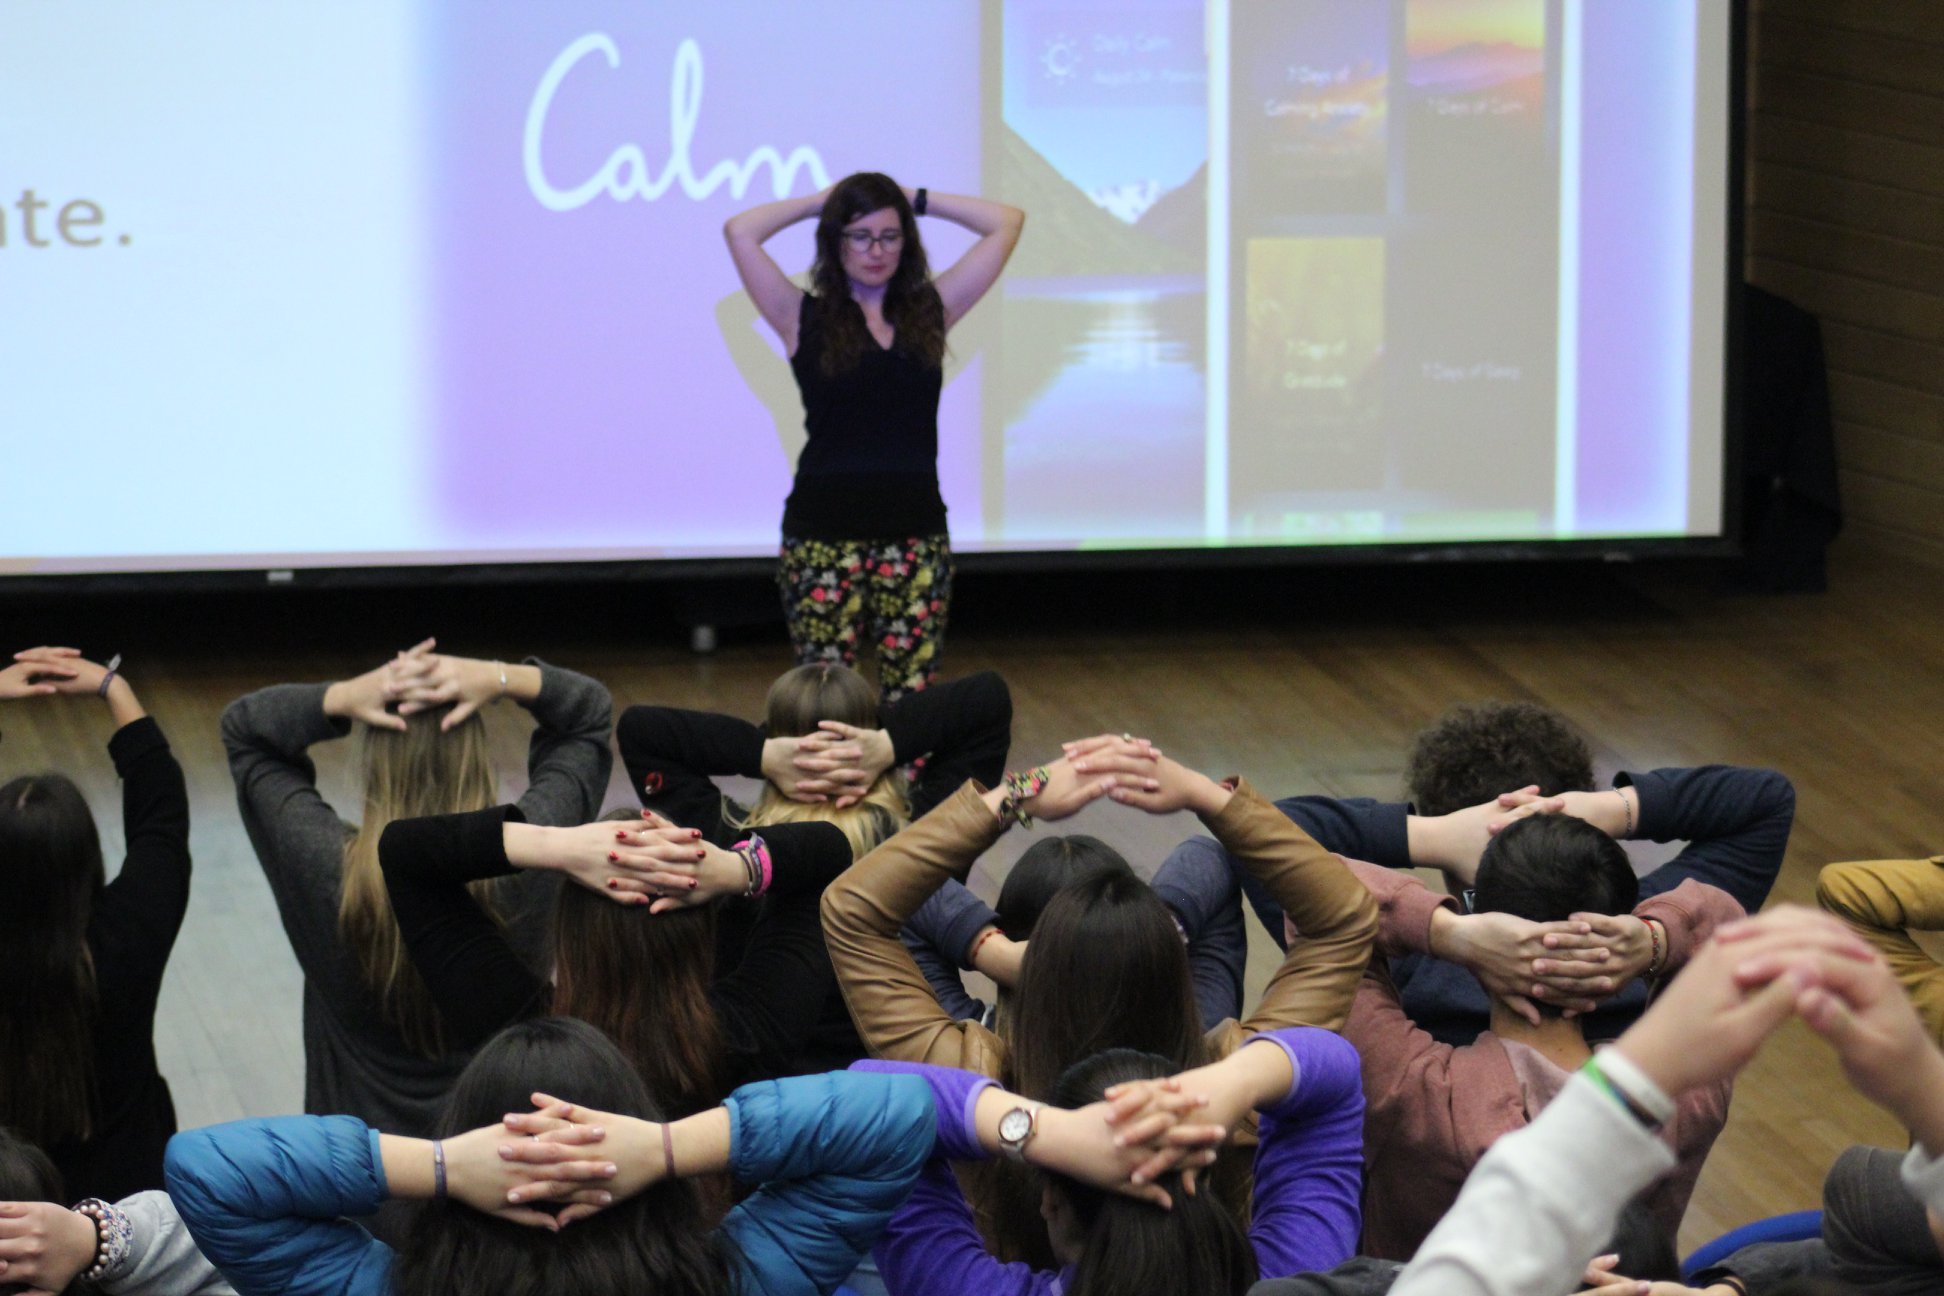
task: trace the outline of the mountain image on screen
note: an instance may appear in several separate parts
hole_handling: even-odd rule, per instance
[[[1010,127],[1003,127],[1000,196],[1032,214],[1032,237],[1022,240],[1008,270],[1013,277],[1032,277],[1195,273],[1203,267],[1198,247],[1156,235],[1172,223],[1165,213],[1174,193],[1165,193],[1151,204],[1141,220],[1131,225],[1097,203]],[[1152,226],[1147,218],[1162,209],[1164,219]]]

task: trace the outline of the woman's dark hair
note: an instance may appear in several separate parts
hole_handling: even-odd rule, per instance
[[[1099,839],[1084,833],[1042,838],[1024,852],[1008,874],[1000,890],[996,906],[1002,932],[1009,940],[1027,941],[1043,910],[1056,894],[1068,885],[1110,872],[1132,876],[1132,869],[1118,851]]]
[[[1409,755],[1405,777],[1407,793],[1421,815],[1435,816],[1482,803],[1500,794],[1536,784],[1545,795],[1592,790],[1591,753],[1584,737],[1558,713],[1533,703],[1490,701],[1473,705],[1457,705],[1417,735]]]
[[[715,1105],[722,1097],[722,1036],[708,991],[714,976],[716,916],[713,904],[650,915],[645,907],[622,905],[577,885],[561,887],[553,924],[555,983],[552,1004],[554,1012],[592,1024],[617,1044],[660,1106],[681,1117]]]
[[[1629,913],[1638,902],[1640,886],[1625,852],[1613,838],[1584,820],[1562,814],[1531,816],[1510,825],[1490,840],[1479,861],[1474,890],[1474,908],[1481,912],[1504,912],[1535,922],[1564,921],[1577,911],[1612,915]],[[1540,1002],[1540,1012],[1557,1016],[1559,1007]]]
[[[1823,1276],[1798,1276],[1767,1290],[1767,1296],[1864,1296],[1861,1289],[1834,1278]]]
[[[1124,1293],[1187,1292],[1240,1296],[1258,1279],[1258,1263],[1243,1227],[1216,1193],[1205,1188],[1191,1196],[1184,1191],[1178,1172],[1155,1181],[1173,1198],[1173,1209],[1164,1211],[1151,1204],[1055,1175],[1047,1176],[1065,1196],[1088,1238],[1066,1290],[1071,1296],[1120,1296]],[[1067,1069],[1055,1084],[1051,1102],[1069,1110],[1100,1101],[1109,1087],[1127,1081],[1163,1078],[1180,1069],[1166,1057],[1124,1048],[1103,1051]]]
[[[11,981],[0,1025],[0,1120],[42,1147],[92,1137],[95,1103],[94,1040],[99,995],[86,932],[106,880],[98,831],[85,799],[71,780],[56,773],[16,778],[0,788],[0,914],[0,947],[7,951]]]
[[[1008,1024],[1008,1087],[1030,1098],[1048,1100],[1060,1076],[1073,1064],[1108,1048],[1132,1048],[1166,1057],[1176,1072],[1205,1062],[1205,1049],[1184,943],[1172,916],[1150,886],[1130,872],[1108,870],[1065,887],[1048,902],[1031,931]]]
[[[0,1201],[28,1202],[39,1201],[61,1202],[66,1200],[62,1176],[47,1154],[38,1146],[11,1128],[0,1126]]]
[[[396,1296],[430,1296],[458,1291],[517,1293],[521,1296],[638,1296],[643,1293],[715,1296],[735,1291],[737,1259],[732,1243],[707,1225],[695,1185],[684,1179],[667,1180],[558,1233],[518,1225],[446,1200],[422,1204],[396,1260],[393,1289]],[[453,1084],[432,1134],[440,1139],[499,1122],[506,1112],[530,1110],[529,1094],[541,1090],[599,1110],[655,1121],[664,1118],[639,1076],[611,1040],[590,1025],[571,1018],[549,1016],[510,1026],[487,1043]]]
[[[900,261],[884,289],[883,316],[895,329],[894,348],[933,368],[943,363],[946,327],[942,300],[933,285],[916,218],[899,184],[881,173],[860,172],[837,183],[825,200],[815,233],[816,253],[810,273],[812,296],[810,308],[816,314],[822,350],[821,369],[829,378],[850,371],[876,343],[852,294],[842,258],[843,230],[858,218],[889,207],[898,213],[902,234]]]

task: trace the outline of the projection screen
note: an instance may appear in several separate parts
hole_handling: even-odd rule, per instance
[[[874,0],[636,4],[511,0],[265,4],[233,0],[16,0],[0,14],[0,329],[7,453],[0,469],[0,575],[751,557],[774,553],[803,415],[782,350],[739,289],[720,231],[733,212],[868,168],[935,191],[984,193],[1028,212],[1025,235],[1000,285],[952,332],[940,418],[940,480],[959,551],[1099,551],[1698,538],[1722,534],[1732,5],[1716,0],[1216,0]],[[970,236],[933,218],[922,229],[934,267],[950,263]],[[794,275],[812,256],[807,224],[771,242]]]

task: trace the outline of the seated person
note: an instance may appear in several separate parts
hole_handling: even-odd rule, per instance
[[[1452,898],[1437,896],[1410,874],[1352,861],[1351,867],[1371,890],[1381,909],[1378,946],[1343,1034],[1361,1053],[1367,1112],[1364,1252],[1381,1258],[1407,1260],[1453,1202],[1471,1169],[1498,1138],[1529,1123],[1593,1054],[1588,1021],[1548,1003],[1535,1004],[1530,1018],[1504,998],[1493,1002],[1489,1029],[1466,1047],[1441,1044],[1408,1017],[1389,975],[1390,955],[1426,952],[1439,942],[1438,928],[1504,913],[1535,923],[1553,923],[1579,914],[1626,915],[1638,901],[1638,886],[1623,850],[1599,826],[1566,814],[1535,814],[1507,825],[1489,843],[1476,871],[1478,918],[1462,918]],[[1638,916],[1654,948],[1650,976],[1672,976],[1718,925],[1744,916],[1740,906],[1725,892],[1691,881],[1644,903]],[[1703,1161],[1726,1119],[1729,1081],[1687,1092],[1664,1134],[1680,1160],[1676,1172],[1658,1185],[1646,1204],[1670,1236],[1677,1230]]]
[[[947,880],[914,914],[900,934],[943,1009],[955,1019],[995,1029],[997,1002],[978,999],[966,989],[960,973],[976,971],[988,977],[1001,992],[1015,991],[1027,948],[1027,938],[1045,905],[1063,888],[1105,872],[1128,871],[1128,864],[1110,845],[1088,834],[1072,834],[1042,839],[1027,849],[1008,871],[994,905],[988,905],[957,879]],[[1153,890],[1166,906],[1186,942],[1191,929],[1198,937],[1188,945],[1195,1000],[1204,1023],[1241,1017],[1247,938],[1233,874],[1222,855],[1179,852],[1161,864],[1152,879]]]
[[[1784,857],[1794,812],[1794,790],[1787,778],[1771,770],[1719,766],[1616,773],[1614,790],[1594,793],[1585,745],[1560,716],[1529,703],[1458,707],[1417,738],[1407,772],[1414,804],[1308,796],[1285,798],[1275,804],[1322,845],[1342,855],[1392,868],[1433,867],[1444,870],[1456,891],[1470,887],[1489,822],[1524,801],[1561,799],[1568,813],[1598,822],[1616,838],[1688,843],[1677,857],[1640,878],[1640,894],[1652,898],[1693,879],[1725,891],[1751,914],[1765,902]],[[1475,943],[1470,968],[1457,966],[1446,952],[1392,960],[1392,976],[1409,1016],[1443,1043],[1469,1044],[1488,1025],[1490,995],[1531,991],[1532,961],[1546,949],[1543,932],[1503,924],[1463,934]],[[1652,954],[1639,924],[1594,924],[1587,947],[1608,951],[1575,962],[1606,965],[1556,968],[1547,992],[1559,1002],[1586,1005],[1573,983],[1609,976],[1622,990],[1601,1002],[1592,1033],[1601,1039],[1619,1034],[1645,1009],[1644,987],[1631,986]],[[1274,938],[1282,940],[1282,913],[1251,879],[1237,872],[1236,883]],[[1205,837],[1183,842],[1168,863],[1220,858],[1219,846]],[[1228,938],[1223,930],[1204,931],[1183,915],[1192,948]]]
[[[1944,968],[1908,932],[1944,929],[1944,854],[1926,859],[1864,861],[1828,865],[1818,876],[1817,901],[1821,907],[1839,918],[1882,953],[1935,1039],[1944,1037]]]

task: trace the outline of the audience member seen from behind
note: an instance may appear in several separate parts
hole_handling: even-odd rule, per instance
[[[1550,1003],[1494,1002],[1490,1029],[1466,1047],[1442,1044],[1408,1018],[1390,978],[1388,956],[1435,948],[1441,926],[1499,915],[1562,929],[1596,916],[1628,915],[1635,905],[1638,885],[1624,852],[1599,826],[1556,812],[1513,821],[1489,842],[1477,869],[1474,919],[1460,918],[1454,901],[1431,892],[1411,875],[1354,861],[1351,866],[1371,889],[1383,915],[1379,944],[1344,1032],[1362,1058],[1368,1113],[1366,1143],[1371,1166],[1365,1201],[1365,1251],[1380,1258],[1407,1259],[1451,1204],[1473,1165],[1501,1136],[1530,1122],[1593,1053],[1586,1021]],[[1628,920],[1645,925],[1654,951],[1648,975],[1663,981],[1674,976],[1717,926],[1744,916],[1734,899],[1713,888],[1691,882],[1651,900]],[[1726,1082],[1689,1091],[1664,1134],[1680,1157],[1676,1173],[1661,1182],[1647,1203],[1669,1236],[1676,1232],[1708,1150],[1725,1122],[1730,1091]]]
[[[927,1086],[912,1077],[824,1075],[747,1086],[705,1112],[666,1122],[631,1065],[598,1030],[572,1019],[549,1018],[512,1026],[481,1049],[454,1086],[428,1140],[381,1134],[350,1117],[295,1117],[240,1122],[181,1134],[169,1148],[169,1188],[194,1236],[243,1296],[379,1296],[461,1292],[519,1292],[532,1296],[584,1296],[588,1293],[804,1293],[832,1291],[876,1237],[931,1149],[934,1118]],[[349,1218],[369,1214],[386,1196],[420,1203],[396,1252]],[[755,1190],[712,1229],[692,1179],[726,1172]],[[543,1096],[565,1092],[588,1102],[571,1106]]]
[[[22,651],[0,674],[0,702],[51,696],[98,697],[116,726],[107,748],[121,782],[125,858],[113,882],[107,882],[99,834],[86,799],[73,781],[57,772],[17,777],[0,786],[0,928],[10,970],[10,991],[0,1012],[0,1121],[47,1151],[68,1187],[80,1196],[114,1199],[161,1185],[163,1148],[177,1125],[170,1089],[157,1067],[153,1036],[158,991],[187,906],[190,886],[189,813],[183,774],[161,730],[145,711],[125,677],[64,647]]]
[[[1231,788],[1168,759],[1141,740],[1105,737],[1068,745],[1068,755],[986,792],[971,783],[855,865],[825,893],[824,928],[843,993],[874,1057],[958,1067],[990,1077],[1035,1101],[1047,1101],[1065,1069],[1107,1048],[1131,1048],[1165,1057],[1180,1071],[1226,1056],[1258,1032],[1301,1023],[1337,1028],[1346,1017],[1376,929],[1376,905],[1346,869],[1243,783]],[[1030,935],[1017,990],[1002,997],[995,1031],[947,1014],[899,937],[899,928],[946,879],[963,880],[976,860],[1014,823],[1065,818],[1093,800],[1105,797],[1155,814],[1192,809],[1237,857],[1262,876],[1304,928],[1252,1015],[1202,1029],[1189,962],[1175,919],[1151,888],[1127,870],[1108,870],[1067,888],[1048,901]],[[1041,1268],[1055,1268],[1027,1180],[997,1165],[967,1179],[982,1230],[1003,1259],[1030,1258]],[[1217,1167],[1216,1182],[1231,1201],[1247,1198],[1246,1149]]]
[[[810,970],[827,992],[812,1021],[791,1020],[800,1037],[793,1070],[837,1069],[864,1053],[829,968],[814,907],[823,884],[969,780],[995,785],[1003,774],[1011,727],[1011,697],[1003,678],[990,671],[940,684],[883,706],[863,676],[843,665],[819,663],[788,670],[771,684],[761,726],[734,716],[666,706],[636,705],[621,713],[616,734],[623,763],[644,807],[681,827],[699,830],[708,845],[724,849],[757,842],[775,851],[787,837],[795,858],[787,894],[771,892],[760,903],[727,906],[721,916],[724,967],[734,966],[755,922],[813,937],[810,943],[824,967]],[[915,944],[961,945],[968,936],[963,913],[938,911]],[[714,780],[727,775],[763,780],[755,803],[746,807],[725,796]],[[900,770],[916,764],[920,771],[909,785]]]
[[[1786,852],[1796,800],[1790,780],[1772,770],[1715,765],[1616,774],[1611,790],[1572,789],[1553,795],[1550,788],[1579,781],[1588,767],[1584,742],[1560,716],[1529,704],[1493,704],[1455,709],[1420,737],[1409,775],[1420,805],[1310,796],[1291,797],[1275,803],[1319,842],[1342,855],[1390,868],[1428,867],[1442,870],[1454,895],[1470,889],[1490,821],[1532,802],[1559,800],[1568,813],[1598,823],[1617,839],[1687,843],[1674,858],[1640,878],[1641,896],[1652,899],[1690,880],[1717,887],[1753,913],[1765,902]],[[1617,1037],[1645,1008],[1645,985],[1635,984],[1653,953],[1638,923],[1595,919],[1586,934],[1563,935],[1503,921],[1451,928],[1455,948],[1393,959],[1392,974],[1410,1018],[1444,1044],[1467,1045],[1487,1026],[1493,997],[1546,995],[1563,1004],[1596,1002],[1594,1036]],[[1236,881],[1274,938],[1282,940],[1280,909],[1239,869]],[[1235,942],[1238,933],[1207,930],[1229,911],[1217,905],[1185,925],[1192,944]],[[1178,846],[1169,863],[1194,863],[1223,858],[1216,843],[1198,837]],[[1581,983],[1609,979],[1619,989],[1589,996]],[[1554,957],[1559,950],[1580,952],[1568,961]],[[1495,786],[1480,777],[1520,780]]]
[[[528,756],[528,787],[518,801],[526,819],[539,824],[580,824],[596,816],[611,767],[609,694],[599,682],[559,667],[468,659],[437,654],[429,640],[370,672],[335,684],[283,685],[260,690],[232,703],[222,717],[222,732],[245,824],[304,976],[305,1110],[353,1114],[383,1128],[416,1132],[426,1128],[463,1062],[400,938],[377,858],[379,837],[391,820],[494,806],[501,798],[487,748],[483,708],[510,697],[536,718]],[[552,880],[540,876],[484,897],[532,967],[543,967]],[[319,792],[309,748],[353,731],[359,731],[360,823],[346,823]]]
[[[998,1293],[1242,1292],[1258,1278],[1332,1267],[1353,1253],[1358,1235],[1362,1109],[1355,1053],[1338,1035],[1297,1026],[1259,1035],[1224,1059],[1176,1076],[1168,1058],[1126,1049],[1109,1050],[1068,1068],[1055,1087],[1052,1104],[1043,1107],[962,1070],[868,1061],[860,1069],[914,1070],[932,1084],[940,1131],[932,1160],[875,1251],[891,1295]],[[998,1154],[1021,1159],[1043,1173],[1039,1205],[1059,1268],[1026,1274],[987,1253],[948,1161],[980,1161]],[[1191,1160],[1184,1172],[1146,1155],[1145,1143],[1159,1130],[1185,1123],[1165,1146],[1187,1156],[1198,1131],[1214,1146],[1251,1111],[1258,1113],[1263,1136],[1256,1155],[1254,1197],[1247,1229],[1217,1193],[1191,1191],[1194,1167],[1213,1159],[1212,1150]]]
[[[816,1029],[834,985],[816,911],[824,885],[849,863],[842,835],[828,823],[779,824],[765,842],[730,851],[648,812],[618,812],[592,824],[563,828],[526,824],[514,805],[391,823],[380,840],[380,858],[403,939],[457,1047],[473,1048],[510,1023],[553,1012],[590,1022],[619,1044],[661,1106],[680,1116],[715,1105],[730,1088],[751,1081],[817,1070]],[[548,871],[577,883],[559,891],[552,926],[551,978],[535,973],[470,887],[515,873]]]
[[[1454,1207],[1432,1233],[1393,1288],[1397,1296],[1555,1296],[1575,1289],[1582,1277],[1629,1292],[1646,1288],[1625,1278],[1580,1272],[1599,1239],[1609,1234],[1622,1205],[1674,1162],[1657,1128],[1688,1089],[1726,1083],[1792,1012],[1834,1044],[1851,1083],[1911,1129],[1915,1143],[1904,1163],[1904,1183],[1929,1208],[1944,1207],[1944,1062],[1882,958],[1834,920],[1792,905],[1723,928],[1632,1029],[1577,1076],[1532,1125],[1502,1140],[1483,1158]],[[1822,1290],[1825,1280],[1807,1280],[1796,1291]]]

